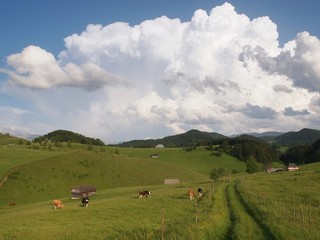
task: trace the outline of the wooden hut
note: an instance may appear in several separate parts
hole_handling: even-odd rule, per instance
[[[85,196],[91,196],[95,194],[96,192],[96,187],[91,185],[79,185],[81,186],[77,186],[71,189],[71,198],[74,199],[79,199]]]

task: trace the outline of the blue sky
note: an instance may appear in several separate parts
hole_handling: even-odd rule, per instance
[[[22,136],[45,133],[58,129],[65,129],[100,138],[107,142],[122,141],[140,138],[156,138],[183,132],[193,128],[229,135],[244,132],[282,131],[299,130],[304,127],[318,128],[320,108],[319,39],[320,35],[318,10],[320,4],[317,0],[301,1],[239,1],[219,1],[199,0],[177,1],[169,0],[155,1],[149,0],[131,1],[93,0],[89,1],[35,0],[2,0],[0,11],[0,131]]]

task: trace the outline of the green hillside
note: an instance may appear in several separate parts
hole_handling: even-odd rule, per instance
[[[85,136],[78,133],[75,133],[71,131],[63,130],[57,130],[52,132],[51,132],[42,136],[35,138],[34,141],[35,142],[41,143],[46,141],[51,142],[69,142],[73,143],[90,144],[94,145],[103,146],[104,144],[100,139],[96,139],[88,137]]]
[[[23,144],[29,141],[26,140],[18,137],[17,137],[9,135],[11,134],[6,134],[0,133],[0,147],[1,145],[18,144]]]
[[[224,139],[226,137],[220,134],[216,133],[211,133],[203,132],[196,130],[190,130],[188,132],[171,136],[166,137],[159,139],[137,140],[122,143],[117,145],[117,146],[126,147],[154,147],[159,144],[163,144],[166,147],[189,147],[198,146],[196,145],[204,146],[210,144],[215,141]]]
[[[304,128],[297,132],[289,132],[281,135],[275,138],[275,142],[278,144],[283,145],[296,145],[311,144],[320,139],[320,132],[319,130]]]
[[[95,185],[98,190],[130,186],[138,186],[158,184],[162,184],[165,178],[178,178],[182,182],[204,181],[208,180],[209,176],[188,168],[172,163],[160,161],[153,159],[145,159],[132,157],[128,157],[123,155],[88,151],[71,151],[68,153],[62,152],[62,154],[17,166],[10,173],[7,180],[0,189],[0,204],[7,204],[12,201],[22,204],[38,201],[43,201],[55,198],[64,198],[70,196],[70,191],[72,187],[84,184]],[[38,152],[33,150],[36,154]]]
[[[254,152],[257,158],[273,159],[266,150],[267,144],[245,135],[238,138],[224,140],[220,146],[199,147],[181,148],[128,148],[116,146],[93,146],[89,149],[87,144],[61,142],[57,145],[30,142],[26,144],[13,144],[8,142],[0,147],[0,179],[5,180],[0,188],[0,209],[2,224],[0,231],[0,239],[50,240],[59,238],[66,239],[142,239],[151,240],[164,238],[168,240],[225,239],[317,239],[320,233],[320,218],[319,211],[320,163],[304,164],[299,170],[292,172],[285,171],[268,174],[261,171],[254,174],[246,173],[246,159]],[[90,196],[89,208],[80,207],[80,201],[71,199],[71,188],[80,185],[94,185],[97,190],[96,195]],[[195,192],[199,186],[204,190],[204,197],[190,201],[187,192],[192,188]],[[212,169],[225,169],[227,174],[213,180],[209,178]],[[53,210],[51,204],[52,199],[61,199],[65,207],[61,210]],[[181,183],[174,185],[163,185],[164,178],[178,178]],[[142,190],[149,190],[153,193],[148,198],[138,199],[138,192]],[[318,157],[319,139],[312,147],[314,155]],[[242,161],[237,160],[235,153],[241,153]],[[14,206],[9,205],[14,202]]]
[[[205,239],[292,239],[300,240],[309,239],[318,239],[320,232],[320,219],[319,210],[320,196],[318,190],[320,186],[320,163],[305,165],[295,172],[285,172],[269,174],[259,173],[252,175],[243,173],[235,175],[226,180],[222,179],[217,182],[191,182],[174,185],[162,185],[164,184],[111,188],[98,190],[97,194],[91,197],[88,209],[80,206],[80,200],[70,200],[70,197],[61,198],[64,204],[64,210],[53,210],[51,206],[51,200],[36,199],[31,204],[18,202],[15,207],[0,205],[1,218],[0,239],[50,240],[55,239],[122,239],[145,240],[162,239],[171,240],[182,239],[186,240]],[[190,188],[196,189],[201,186],[204,190],[204,197],[190,202],[187,192]],[[148,189],[152,191],[150,198],[138,199],[137,192],[142,189]],[[31,195],[35,192],[29,189],[28,194]],[[21,193],[26,194],[24,190],[20,188]],[[74,158],[77,153],[70,153]],[[57,185],[62,183],[57,180]]]

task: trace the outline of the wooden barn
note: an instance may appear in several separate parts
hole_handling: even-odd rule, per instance
[[[289,163],[288,167],[288,171],[294,171],[299,169],[299,167],[294,163]]]
[[[179,184],[180,183],[179,179],[165,179],[164,182],[164,184],[168,185],[173,184]]]
[[[71,198],[74,199],[79,199],[85,196],[91,196],[95,194],[96,192],[96,187],[91,185],[82,185],[72,188],[71,193]]]

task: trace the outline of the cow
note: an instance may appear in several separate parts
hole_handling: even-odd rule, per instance
[[[12,202],[8,205],[14,207],[16,206],[16,203],[14,202]]]
[[[88,197],[83,197],[82,200],[82,206],[84,207],[88,207],[89,199]]]
[[[203,190],[200,188],[198,188],[198,198],[201,198],[203,194]]]
[[[62,209],[64,207],[61,201],[62,200],[53,200],[52,205],[54,209]]]
[[[144,190],[146,191],[140,191],[139,194],[139,199],[143,198],[145,196],[146,197],[150,196],[151,192],[151,191]]]
[[[188,192],[189,197],[191,201],[194,200],[195,194],[193,190],[194,189],[190,189]]]

